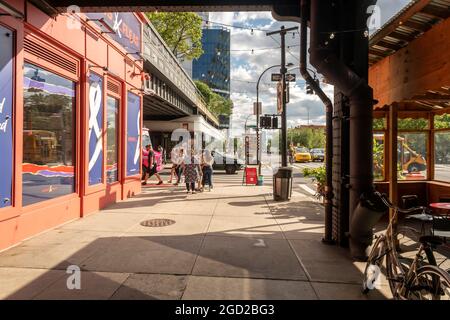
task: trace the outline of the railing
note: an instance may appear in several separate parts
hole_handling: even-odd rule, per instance
[[[182,67],[167,45],[155,29],[151,23],[145,26],[144,25],[143,50],[143,57],[148,61],[171,81],[173,85],[180,89],[188,98],[192,104],[196,106],[208,119],[218,125],[219,123],[217,117],[210,112],[207,107],[205,102],[198,92],[195,84]]]

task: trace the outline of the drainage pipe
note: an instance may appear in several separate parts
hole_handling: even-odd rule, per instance
[[[332,236],[332,198],[333,194],[332,189],[332,175],[333,137],[332,120],[333,106],[331,101],[321,88],[319,84],[315,81],[307,70],[307,29],[308,15],[307,15],[309,7],[308,0],[302,0],[301,6],[300,47],[300,73],[306,82],[314,91],[319,97],[325,106],[326,116],[326,157],[325,161],[326,167],[325,206],[325,232],[323,242],[329,244],[333,243]]]
[[[350,204],[350,250],[353,257],[359,260],[365,260],[367,256],[367,248],[372,242],[373,230],[373,223],[366,219],[359,219],[360,212],[355,210],[363,193],[370,193],[373,189],[373,152],[372,147],[373,141],[372,124],[373,92],[366,79],[362,78],[351,69],[336,55],[336,50],[332,47],[333,41],[332,32],[336,31],[330,23],[334,20],[335,10],[331,5],[331,1],[311,0],[310,17],[311,24],[310,57],[311,64],[345,95],[349,98],[350,110]]]

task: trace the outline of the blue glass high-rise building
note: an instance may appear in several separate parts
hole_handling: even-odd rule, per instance
[[[203,28],[202,43],[204,54],[197,59],[193,60],[192,69],[192,75],[193,79],[203,81],[215,92],[227,98],[230,98],[230,30],[225,28],[208,27],[210,28]]]

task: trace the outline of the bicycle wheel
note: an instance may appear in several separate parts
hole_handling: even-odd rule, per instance
[[[419,268],[412,278],[408,283],[406,287],[406,298],[410,300],[450,300],[450,275],[445,271],[436,266],[428,265]]]
[[[385,254],[385,239],[384,235],[377,238],[373,247],[370,253],[365,267],[362,291],[365,295],[371,290],[375,289],[378,284],[379,278],[381,275],[381,270]]]

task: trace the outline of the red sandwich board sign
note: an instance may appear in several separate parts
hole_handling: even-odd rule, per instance
[[[257,169],[255,168],[245,168],[245,173],[244,171],[245,177],[245,181],[246,185],[257,185]]]

